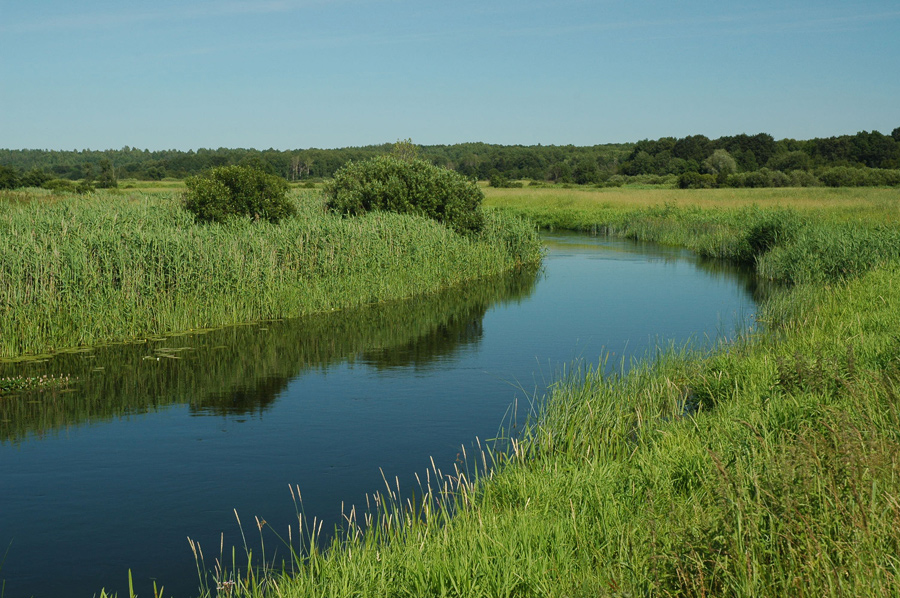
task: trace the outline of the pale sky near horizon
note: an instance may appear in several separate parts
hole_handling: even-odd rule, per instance
[[[471,0],[436,2],[425,0],[0,0],[0,147],[52,149],[183,149],[230,147],[291,149],[357,146],[407,139],[424,145],[480,141],[503,144],[588,145],[703,134],[710,137],[766,131],[777,139],[827,137],[874,129],[886,134],[900,125],[900,3],[896,0],[793,0],[733,1]]]

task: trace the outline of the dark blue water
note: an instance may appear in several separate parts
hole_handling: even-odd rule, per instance
[[[234,511],[256,536],[255,515],[283,533],[298,522],[288,486],[299,486],[306,515],[324,520],[328,529],[340,520],[342,504],[364,504],[366,494],[383,488],[382,472],[408,486],[435,460],[439,467],[452,465],[463,445],[495,436],[501,424],[518,422],[551,381],[575,360],[595,366],[606,352],[611,363],[644,355],[657,346],[690,341],[706,346],[751,325],[755,309],[753,280],[746,272],[699,260],[684,251],[587,236],[548,235],[544,269],[471,285],[426,298],[287,322],[276,322],[66,355],[44,363],[2,366],[0,374],[66,374],[78,379],[66,390],[0,398],[0,554],[9,547],[1,572],[7,597],[93,596],[103,587],[126,595],[129,568],[139,595],[150,596],[153,579],[177,597],[196,594],[198,579],[187,536],[200,542],[210,564],[224,536],[225,547],[242,543]]]

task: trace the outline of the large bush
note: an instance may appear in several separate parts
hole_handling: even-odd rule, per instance
[[[407,159],[386,155],[360,162],[350,162],[336,172],[332,181],[325,185],[326,205],[330,210],[346,215],[358,215],[375,210],[422,215],[436,220],[461,233],[479,231],[483,225],[484,218],[481,208],[483,194],[476,184],[456,172],[438,167],[420,159]]]
[[[259,218],[274,222],[295,213],[295,208],[287,197],[288,185],[285,180],[252,167],[244,166],[225,166],[212,169],[201,175],[186,179],[187,190],[184,195],[183,204],[185,208],[194,213],[199,220],[206,222],[221,222],[233,217],[242,217]]]

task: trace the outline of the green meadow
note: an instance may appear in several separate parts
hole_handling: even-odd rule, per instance
[[[644,190],[616,190],[609,200],[570,202],[571,191],[534,195],[526,189],[513,196],[489,194],[486,204],[502,212],[527,213],[548,227],[597,231],[689,247],[712,258],[751,262],[762,276],[782,283],[760,309],[759,326],[709,355],[667,350],[609,375],[601,364],[564,375],[542,401],[524,432],[464,457],[454,470],[423,472],[415,497],[407,497],[389,480],[367,505],[347,510],[345,526],[327,547],[316,545],[320,526],[303,518],[300,494],[295,492],[299,521],[291,536],[260,521],[244,522],[245,533],[262,534],[269,553],[196,552],[203,596],[893,596],[900,593],[900,296],[900,238],[894,215],[900,198],[896,190],[863,190],[859,206],[839,194],[786,190],[780,200],[773,191],[741,192],[742,200],[731,206],[719,192],[687,191],[661,203],[647,202]],[[272,531],[295,547],[284,562],[285,545],[272,545]]]

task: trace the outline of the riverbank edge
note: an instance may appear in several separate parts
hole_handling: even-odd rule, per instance
[[[298,553],[285,570],[220,568],[215,576],[201,576],[201,595],[214,595],[219,587],[241,596],[421,596],[828,595],[892,595],[898,591],[900,496],[900,266],[891,251],[860,270],[845,267],[846,256],[797,249],[812,232],[844,234],[841,225],[824,219],[783,228],[756,246],[750,261],[763,270],[767,260],[787,259],[793,287],[769,298],[759,315],[765,326],[706,356],[668,350],[622,374],[607,375],[590,365],[559,381],[525,433],[505,451],[469,455],[454,473],[432,472],[415,502],[405,502],[388,487],[368,513],[349,512],[345,532],[328,550]],[[792,222],[789,209],[721,212],[662,207],[649,210],[617,210],[613,220],[594,213],[592,227],[636,239],[662,241],[703,252],[702,247],[726,249],[708,256],[743,261],[761,221]],[[838,263],[819,279],[798,273],[822,270],[823,259]]]

